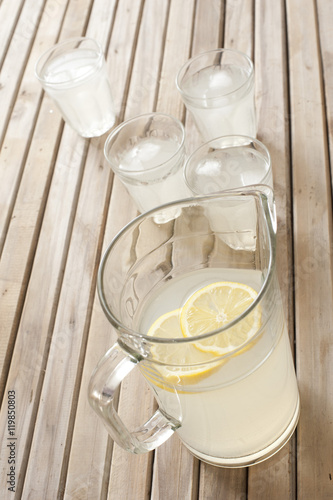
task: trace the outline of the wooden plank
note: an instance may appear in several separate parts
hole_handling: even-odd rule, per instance
[[[194,11],[194,4],[193,0],[185,0],[179,3],[175,0],[171,0],[169,18],[163,59],[157,103],[156,107],[157,111],[168,113],[182,120],[184,113],[184,107],[175,85],[175,79],[180,66],[189,58],[192,33],[192,26]]]
[[[1,68],[1,81],[0,104],[1,109],[8,111],[0,114],[0,145],[1,145],[18,88],[20,84],[25,64],[29,53],[30,45],[33,41],[38,24],[38,20],[43,6],[43,0],[25,0],[19,19],[16,26],[14,35],[6,53],[6,57]]]
[[[152,464],[153,458],[153,453],[135,455],[126,451],[115,444],[113,450],[110,476],[107,500],[117,500],[120,498],[139,498],[143,500],[149,500],[150,496]],[[138,428],[154,414],[154,405],[152,393],[137,368],[122,382],[118,408],[119,414],[129,429],[133,430]]]
[[[207,1],[199,0],[196,5],[196,9],[194,22],[193,41],[191,51],[191,57],[192,57],[200,53],[222,47],[222,43],[224,27],[225,3],[218,0],[211,0]]]
[[[290,340],[293,348],[294,334],[292,259],[291,220],[290,206],[291,202],[290,181],[289,137],[288,106],[288,78],[286,64],[286,35],[284,1],[279,1],[268,4],[264,2],[257,0],[255,8],[256,29],[255,34],[255,59],[258,129],[258,137],[268,148],[271,155],[278,222],[277,243],[277,271],[280,283],[286,320],[289,327]],[[257,498],[259,493],[264,498],[269,498],[278,500],[282,498],[289,499],[296,498],[296,484],[295,437],[291,442],[279,453],[266,462],[249,469],[248,488],[248,499]]]
[[[333,3],[322,0],[317,0],[317,4],[319,27],[319,38],[321,47],[322,63],[326,110],[326,115],[329,137],[329,142],[330,158],[333,159],[333,121],[331,118],[333,115],[333,72],[332,49],[331,22],[333,18]],[[332,160],[331,162],[331,172],[332,170]]]
[[[0,69],[4,59],[13,33],[24,3],[24,0],[17,2],[13,5],[13,2],[10,0],[4,0],[0,6],[0,24],[1,28],[0,33]]]
[[[144,6],[133,63],[131,78],[126,103],[124,118],[126,120],[143,113],[148,113],[155,110],[156,101],[163,57],[163,52],[165,44],[165,31],[167,26],[168,8],[168,0],[162,0],[156,1],[148,0]]]
[[[236,469],[217,468],[202,462],[200,469],[200,487],[199,491],[200,495],[199,498],[205,500],[225,499],[232,500],[246,500],[246,482],[247,472],[246,468]]]
[[[223,46],[226,48],[230,48],[244,52],[253,60],[254,54],[254,0],[240,0],[236,2],[231,0],[226,0],[225,27],[223,41]]]
[[[249,468],[248,488],[248,499],[268,498],[288,500],[293,500],[297,498],[303,499],[304,497],[297,496],[296,487],[296,476],[295,471],[296,467],[296,440],[292,438],[292,442],[284,447],[275,455],[271,458],[261,463]]]
[[[287,0],[287,18],[289,49],[292,155],[294,211],[295,300],[296,349],[297,370],[301,396],[301,415],[297,433],[297,471],[297,488],[299,498],[330,498],[332,494],[331,474],[333,466],[332,446],[333,422],[333,389],[332,348],[333,329],[332,306],[333,297],[332,282],[332,204],[331,193],[328,188],[329,170],[327,152],[327,136],[322,77],[316,8],[315,1]]]
[[[152,500],[173,500],[192,499],[197,498],[198,492],[198,484],[199,462],[180,442],[175,434],[162,446],[157,449],[155,453],[154,469],[153,474]]]

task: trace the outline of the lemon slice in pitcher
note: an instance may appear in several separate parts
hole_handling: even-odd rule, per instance
[[[192,294],[186,302],[181,311],[181,315],[180,320],[182,332],[185,337],[195,337],[221,328],[234,320],[242,314],[250,306],[257,296],[257,292],[249,286],[241,283],[233,282],[216,282],[208,285]],[[250,340],[260,328],[261,322],[260,308],[256,307],[251,312],[229,329],[225,331],[202,340],[196,341],[195,345],[199,350],[221,356],[237,349]]]
[[[217,367],[221,365],[221,360],[216,360],[214,354],[204,352],[191,343],[166,342],[168,343],[155,343],[151,349],[152,358],[159,364],[154,368],[151,365],[142,367],[146,375],[151,381],[157,385],[161,385],[160,381],[161,377],[166,383],[186,385],[195,384],[212,373]],[[147,334],[149,336],[170,339],[184,338],[180,325],[181,308],[162,315],[152,324]]]

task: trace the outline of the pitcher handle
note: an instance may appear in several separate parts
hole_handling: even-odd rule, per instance
[[[149,452],[164,443],[173,433],[180,426],[180,422],[167,415],[159,409],[155,412],[151,418],[139,428],[133,432],[129,431],[120,418],[114,406],[114,399],[116,391],[122,380],[137,366],[138,360],[123,351],[117,342],[107,352],[100,361],[94,371],[91,377],[88,390],[88,395],[89,401],[93,409],[102,420],[113,440],[124,449],[135,454]]]

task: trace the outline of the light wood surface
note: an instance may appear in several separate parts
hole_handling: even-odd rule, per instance
[[[247,500],[329,500],[333,498],[333,336],[332,223],[333,73],[332,2],[327,0],[119,0],[1,0],[0,5],[0,389],[1,393],[0,432],[0,499],[33,500]],[[245,51],[255,62],[258,135],[271,152],[278,219],[277,266],[301,396],[301,415],[297,430],[290,442],[270,460],[248,469],[220,469],[200,462],[182,445],[176,435],[155,451],[145,455],[131,455],[114,444],[87,402],[87,384],[94,366],[117,337],[105,318],[96,294],[97,269],[103,252],[115,234],[138,213],[122,184],[112,174],[102,154],[106,136],[89,140],[81,138],[63,122],[59,113],[34,76],[34,64],[42,52],[58,41],[85,34],[100,41],[106,56],[118,121],[157,109],[182,119],[186,129],[188,154],[200,144],[199,136],[179,97],[174,81],[179,67],[192,55],[221,46]],[[119,412],[134,427],[152,414],[156,403],[140,376],[133,374],[121,385],[118,404]],[[15,493],[8,490],[9,463],[8,396],[15,392]]]

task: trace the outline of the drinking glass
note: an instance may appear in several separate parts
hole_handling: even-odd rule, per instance
[[[89,38],[81,37],[62,42],[49,49],[38,60],[35,67],[35,74],[44,89],[53,99],[60,111],[64,120],[83,137],[90,137],[101,136],[115,124],[115,116],[114,105],[103,52],[98,42]]]
[[[299,413],[299,397],[288,333],[286,328],[275,266],[276,218],[264,191],[251,189],[192,198],[166,205],[177,210],[177,217],[165,224],[156,224],[155,219],[166,207],[162,206],[139,216],[119,232],[104,254],[98,273],[98,292],[105,315],[117,331],[118,339],[97,365],[89,383],[89,401],[115,441],[126,450],[135,453],[147,452],[159,446],[175,432],[190,451],[200,459],[217,466],[240,467],[257,463],[276,453],[290,438],[297,424]],[[253,302],[230,322],[211,331],[187,337],[179,325],[180,317],[193,293],[222,284],[228,287],[251,288],[254,297]],[[114,398],[120,383],[137,366],[156,397],[159,408],[147,422],[133,432],[126,428],[114,406]],[[250,248],[233,249],[226,244],[218,229],[212,229],[210,214],[227,210],[231,204],[241,206],[252,200],[256,211],[256,233],[252,235],[255,244]],[[216,346],[226,345],[236,332],[249,332],[251,327],[252,335],[236,348],[219,351]],[[168,330],[162,330],[168,320],[172,321]],[[162,335],[152,335],[160,327]]]
[[[185,131],[181,121],[167,114],[154,112],[137,116],[122,123],[111,132],[106,141],[104,150],[106,158],[114,172],[124,184],[140,212],[144,212],[167,202],[184,198],[191,194],[184,181],[183,174],[183,168],[185,161]],[[169,215],[170,211],[166,211],[158,217],[161,222],[167,222],[174,214]]]
[[[246,54],[232,49],[216,49],[197,55],[186,62],[179,71],[176,78],[176,85],[187,108],[191,114],[204,142],[223,135],[245,135],[256,138],[257,129],[254,96],[254,70],[252,61]]]
[[[225,136],[214,139],[198,147],[188,158],[184,168],[184,174],[185,180],[192,193],[198,195],[209,194],[231,189],[242,188],[246,186],[260,185],[261,190],[265,190],[265,185],[273,190],[273,182],[271,162],[269,151],[263,143],[251,137],[238,136]],[[257,221],[255,204],[250,198],[247,203],[239,204],[240,203],[230,204],[228,208],[224,207],[223,211],[217,209],[213,214],[211,210],[210,218],[212,228],[217,230],[224,239],[225,243],[234,248],[246,248],[251,249],[255,244],[253,236],[256,232],[256,225]],[[267,188],[266,193],[271,205],[273,202],[273,191]]]
[[[209,194],[224,190],[239,188],[246,186],[258,184],[267,185],[273,189],[273,179],[271,161],[269,151],[263,143],[256,139],[245,136],[233,135],[235,136],[225,136],[214,139],[198,147],[188,158],[185,165],[184,170],[185,181],[193,194]]]

